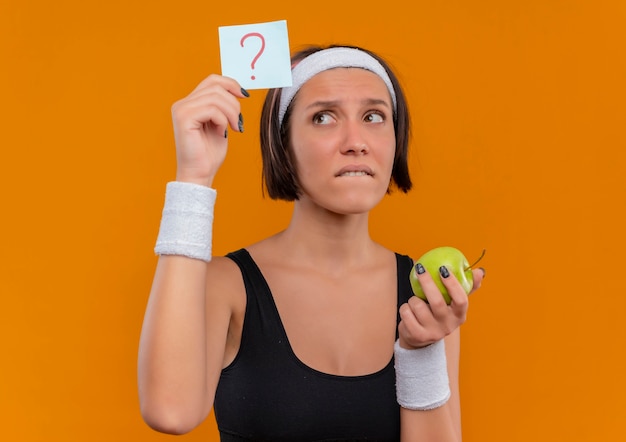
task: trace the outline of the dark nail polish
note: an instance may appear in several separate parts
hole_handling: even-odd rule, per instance
[[[242,88],[241,87],[241,92],[245,97],[249,97],[250,95],[248,91],[246,89]]]
[[[228,136],[228,130],[226,129],[224,133],[224,138],[227,138]]]
[[[445,266],[441,266],[439,269],[440,274],[443,278],[447,278],[451,275],[450,274],[448,270]]]
[[[418,274],[422,274],[425,273],[425,269],[421,263],[417,263],[416,266],[416,270]]]
[[[243,122],[243,118],[242,114],[239,114],[239,119],[238,124],[239,132],[244,132]]]

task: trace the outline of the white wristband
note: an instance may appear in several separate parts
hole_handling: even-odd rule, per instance
[[[166,193],[160,228],[154,252],[158,255],[180,255],[207,261],[211,261],[212,245],[212,230],[214,207],[216,196],[216,191],[208,187],[186,182],[168,182],[166,189]]]
[[[394,352],[396,376],[396,385],[397,401],[401,407],[412,410],[430,410],[444,405],[450,397],[450,393],[444,341],[443,339],[426,347],[417,349],[403,349],[397,340],[394,346]]]

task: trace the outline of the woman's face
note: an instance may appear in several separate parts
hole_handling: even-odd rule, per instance
[[[389,186],[395,153],[395,137],[391,97],[385,83],[375,74],[360,68],[336,68],[319,73],[303,85],[293,101],[290,119],[290,130],[291,148],[294,155],[301,193],[300,201],[310,201],[333,212],[344,214],[362,213],[371,210],[385,195]]]

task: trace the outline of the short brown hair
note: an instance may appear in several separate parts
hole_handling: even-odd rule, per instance
[[[270,198],[278,200],[293,201],[298,199],[301,192],[294,160],[290,145],[289,133],[291,104],[287,109],[281,126],[278,115],[280,99],[282,88],[268,90],[263,106],[260,123],[260,139],[263,164],[263,182]],[[404,93],[398,80],[388,63],[375,53],[359,47],[353,46],[333,45],[328,47],[312,46],[297,52],[292,57],[292,66],[309,55],[321,50],[333,47],[348,47],[362,50],[378,60],[387,72],[393,86],[396,95],[397,107],[393,115],[394,129],[396,137],[396,149],[389,191],[393,185],[403,192],[407,192],[413,187],[408,168],[408,148],[410,136],[410,122],[409,113]]]

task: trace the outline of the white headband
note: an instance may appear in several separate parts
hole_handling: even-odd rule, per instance
[[[302,86],[305,83],[318,73],[335,68],[343,67],[347,68],[352,67],[361,68],[372,72],[379,76],[387,86],[393,102],[394,112],[397,106],[395,92],[391,81],[384,67],[373,57],[364,51],[352,48],[344,47],[335,47],[316,52],[308,56],[298,63],[292,70],[292,86],[283,88],[281,94],[279,112],[279,124],[281,125],[288,107],[296,94]]]

